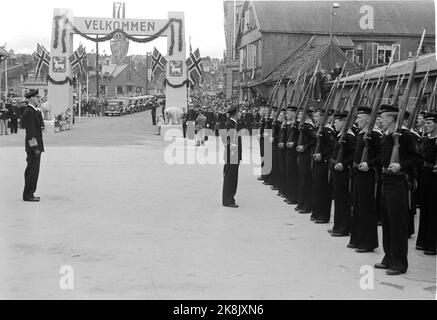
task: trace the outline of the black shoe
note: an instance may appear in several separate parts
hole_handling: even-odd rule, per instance
[[[273,186],[270,188],[275,191],[279,190],[277,187]]]
[[[296,205],[299,203],[297,201],[288,201],[291,203],[289,204]]]
[[[312,211],[304,208],[302,208],[302,209],[297,211],[301,214],[308,214],[312,213]]]
[[[348,234],[337,232],[333,232],[332,231],[331,236],[336,237],[347,237],[350,235]]]
[[[329,223],[329,220],[324,220],[316,219],[314,222],[314,223],[319,224],[325,224]]]
[[[303,207],[299,205],[294,209],[297,211],[299,211],[303,209]]]
[[[416,245],[415,249],[418,250],[423,251],[426,249],[424,247],[417,245]]]
[[[310,218],[310,221],[315,221],[316,220],[312,215]]]
[[[261,177],[258,177],[257,180],[261,181],[265,180]]]
[[[36,197],[31,197],[33,198],[23,198],[23,201],[30,202],[39,202],[40,200],[40,199]]]
[[[327,232],[331,234],[334,233],[333,229],[328,229]]]
[[[434,251],[426,250],[425,252],[424,250],[424,255],[430,255],[428,256],[436,255],[436,251]]]
[[[389,275],[399,275],[407,272],[405,271],[396,270],[392,269],[390,269],[386,271],[386,274]]]
[[[223,205],[223,206],[232,208],[236,208],[240,207],[236,204],[231,204],[229,205]]]
[[[350,242],[347,246],[347,248],[353,249],[357,249],[357,246],[354,244],[350,244]]]
[[[382,263],[376,263],[375,265],[374,263],[374,268],[377,269],[389,269],[389,266],[386,265]]]
[[[266,185],[273,185],[271,183],[264,181],[263,184]]]
[[[358,253],[362,253],[373,252],[374,250],[374,249],[358,248],[354,251]]]

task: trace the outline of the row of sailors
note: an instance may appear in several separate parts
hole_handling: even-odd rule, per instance
[[[393,133],[395,129],[398,110],[395,106],[383,105],[374,129],[368,136],[368,162],[361,162],[365,144],[364,137],[369,124],[371,110],[367,108],[358,108],[356,119],[353,126],[342,139],[341,133],[346,122],[347,112],[330,114],[328,123],[319,131],[318,127],[322,121],[324,110],[308,111],[304,125],[298,128],[303,112],[299,112],[297,123],[293,124],[297,109],[293,106],[289,106],[276,117],[277,108],[273,108],[270,118],[264,117],[260,123],[261,156],[264,161],[264,171],[260,178],[283,198],[286,203],[298,206],[294,209],[302,214],[311,214],[311,221],[319,224],[330,222],[332,199],[334,204],[333,228],[327,231],[334,237],[350,237],[348,247],[360,253],[372,251],[378,247],[377,225],[382,223],[383,237],[382,242],[385,255],[381,263],[374,264],[376,268],[387,269],[386,273],[390,275],[405,273],[408,267],[407,252],[408,240],[414,232],[414,216],[418,207],[420,208],[420,219],[416,249],[423,250],[426,255],[435,255],[437,239],[437,201],[435,190],[437,190],[437,113],[421,114],[421,123],[425,122],[422,135],[403,126],[399,138],[400,150],[399,163],[391,163],[391,155],[395,141]],[[264,139],[272,142],[271,171],[266,164],[267,158],[264,152]],[[320,149],[317,154],[314,153],[318,134],[320,139]],[[301,134],[301,145],[297,145]],[[343,153],[339,163],[339,152]]]

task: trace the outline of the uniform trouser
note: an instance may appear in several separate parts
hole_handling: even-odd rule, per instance
[[[354,168],[353,200],[353,210],[352,225],[350,243],[361,249],[374,249],[378,247],[377,219],[375,192],[375,172],[371,168],[367,173]]]
[[[416,196],[417,188],[415,187],[416,181],[415,177],[411,177],[409,178],[408,187],[408,198],[409,202],[408,203],[409,208],[408,225],[408,230],[409,236],[413,235],[415,233],[415,229],[414,220],[417,208],[417,201]]]
[[[222,205],[230,205],[235,204],[235,195],[237,190],[238,180],[238,176],[239,164],[225,164],[223,174],[224,178],[222,196]]]
[[[326,161],[322,161],[318,162],[314,161],[313,172],[313,187],[312,191],[313,207],[313,212],[312,216],[314,219],[321,220],[328,222],[330,219],[330,215],[332,199],[331,194],[331,188],[329,180],[329,165]]]
[[[3,134],[7,135],[8,134],[7,130],[8,132],[8,121],[6,120],[1,120],[0,118],[0,134],[3,135]]]
[[[408,189],[405,175],[397,175],[383,174],[382,197],[382,217],[383,239],[383,247],[385,255],[382,261],[383,264],[394,270],[405,272],[408,267],[407,252],[408,254]]]
[[[32,152],[27,152],[27,156],[26,160],[27,162],[27,166],[25,170],[25,184],[23,194],[23,198],[26,199],[33,198],[35,192],[37,188],[37,184],[39,175],[41,154],[36,155]]]
[[[155,125],[156,125],[156,111],[155,113],[153,112],[151,113],[152,119],[152,124]]]
[[[421,184],[420,218],[417,245],[422,247],[428,251],[436,251],[437,235],[437,204],[436,200],[437,180],[437,174],[433,173],[431,169],[422,169]]]
[[[300,207],[309,211],[313,210],[312,209],[312,183],[311,160],[311,155],[308,149],[303,153],[299,153],[297,162],[298,164],[298,171],[299,179],[298,177],[299,195],[298,202]]]
[[[334,213],[334,221],[333,232],[340,233],[346,235],[350,233],[352,215],[351,217],[351,198],[349,190],[349,185],[350,173],[347,168],[342,171],[338,171],[332,168],[333,189],[334,205],[335,206]]]
[[[264,138],[261,134],[260,141],[260,156],[262,163],[261,161],[261,166],[263,169],[264,161]],[[262,170],[261,173],[261,179],[265,179],[266,176]]]
[[[382,203],[381,199],[382,193],[382,178],[381,173],[378,173],[377,180],[375,185],[376,189],[375,191],[376,205],[376,212],[378,221],[381,222],[382,218],[382,207],[381,209]]]
[[[182,126],[183,130],[183,137],[186,138],[187,124],[186,122],[183,122]]]
[[[279,159],[279,153],[277,144],[274,142],[272,146],[272,172],[270,178],[270,183],[272,183],[274,187],[278,188],[278,179]]]
[[[298,202],[298,178],[297,157],[297,153],[295,149],[291,149],[287,148],[286,163],[286,172],[287,179],[286,177],[287,193],[287,199],[293,202]]]
[[[278,172],[277,176],[279,191],[281,194],[285,195],[286,191],[285,182],[286,176],[285,169],[285,165],[286,157],[285,159],[286,154],[285,149],[278,148]]]
[[[16,119],[11,119],[10,124],[10,130],[11,134],[17,133],[18,129],[18,120]]]

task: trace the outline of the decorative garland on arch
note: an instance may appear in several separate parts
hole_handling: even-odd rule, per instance
[[[72,79],[67,76],[64,80],[59,81],[55,80],[49,75],[48,74],[46,78],[47,80],[47,81],[54,85],[64,85],[68,83],[71,86],[75,85],[75,79]]]
[[[117,29],[113,31],[109,34],[103,37],[98,38],[94,38],[87,35],[79,31],[69,20],[65,15],[59,15],[54,17],[55,25],[55,37],[53,45],[55,49],[58,47],[59,41],[59,21],[64,19],[64,26],[62,34],[62,49],[64,54],[66,51],[66,44],[65,40],[66,36],[66,29],[67,25],[72,28],[73,31],[88,40],[95,42],[95,43],[100,42],[107,41],[112,39],[116,33],[121,33],[128,39],[135,42],[142,43],[147,43],[154,40],[159,37],[170,27],[171,29],[171,44],[169,50],[169,55],[173,54],[175,38],[174,29],[174,22],[179,24],[178,36],[179,34],[178,49],[180,53],[183,49],[182,34],[182,19],[171,18],[158,32],[151,36],[146,38],[139,38],[129,35],[125,31],[121,29]]]
[[[189,83],[189,81],[187,80],[183,81],[181,84],[175,85],[171,83],[166,79],[164,81],[164,86],[170,85],[169,86],[175,89],[180,88],[185,86],[188,87]]]

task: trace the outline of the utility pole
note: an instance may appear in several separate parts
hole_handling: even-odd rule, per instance
[[[149,91],[148,89],[148,85],[149,81],[148,76],[149,78],[149,52],[147,52],[146,55],[146,94],[147,96]]]
[[[96,97],[98,100],[99,96],[99,44],[100,43],[96,42]],[[96,39],[98,39],[98,36],[96,36]]]

